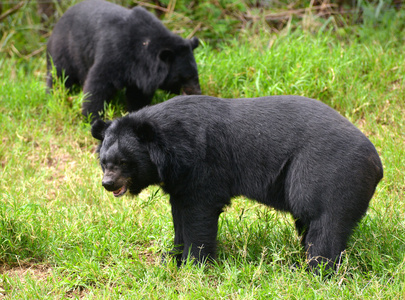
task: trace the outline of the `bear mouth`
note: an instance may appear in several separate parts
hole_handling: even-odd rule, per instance
[[[115,197],[120,197],[122,196],[126,193],[127,189],[125,185],[123,186],[117,190],[115,191],[113,191],[114,198]]]

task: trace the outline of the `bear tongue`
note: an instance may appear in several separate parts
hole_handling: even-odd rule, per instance
[[[115,191],[113,191],[113,195],[116,197],[119,197],[125,194],[126,190],[127,190],[125,186],[124,186],[119,189]]]

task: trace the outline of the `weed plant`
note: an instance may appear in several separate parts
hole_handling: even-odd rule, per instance
[[[387,10],[359,24],[336,27],[331,21],[328,26],[306,27],[302,24],[286,25],[277,33],[267,24],[257,23],[248,28],[239,28],[237,34],[214,43],[207,38],[196,51],[203,94],[221,97],[251,97],[282,94],[296,94],[319,99],[339,111],[365,133],[376,146],[384,165],[384,178],[377,188],[368,212],[354,232],[336,275],[327,281],[292,265],[306,263],[291,217],[242,197],[237,197],[220,217],[218,240],[218,259],[214,264],[198,267],[188,264],[178,270],[173,262],[161,263],[161,253],[171,248],[173,236],[169,199],[156,185],[146,189],[138,196],[115,198],[101,187],[102,173],[95,154],[97,143],[90,135],[90,126],[81,116],[82,92],[68,93],[59,81],[50,95],[45,93],[45,52],[30,56],[30,51],[40,48],[32,41],[27,42],[26,48],[18,48],[21,36],[10,37],[0,51],[0,109],[0,296],[9,299],[336,299],[401,299],[405,297],[405,200],[405,53],[403,49],[404,35],[398,30],[404,26],[405,13]],[[125,112],[118,95],[116,102],[107,108],[107,119],[122,116]],[[153,103],[164,101],[173,96],[158,91]],[[199,5],[216,5],[199,0]],[[20,22],[10,17],[7,24]]]

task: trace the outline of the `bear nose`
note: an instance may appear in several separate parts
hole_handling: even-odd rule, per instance
[[[114,188],[114,181],[112,180],[103,180],[102,182],[102,186],[107,190],[113,190]]]

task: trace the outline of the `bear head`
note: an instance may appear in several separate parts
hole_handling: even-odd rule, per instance
[[[127,57],[126,64],[130,66],[130,81],[133,81],[145,94],[152,95],[157,88],[176,94],[192,94],[197,95],[201,94],[197,66],[193,52],[198,46],[199,42],[198,38],[185,39],[170,31],[151,13],[141,7],[134,7],[132,11],[127,30],[121,34],[120,43],[119,48],[126,48],[130,57]],[[137,50],[131,52],[131,49]]]
[[[193,53],[193,51],[199,44],[198,38],[194,37],[189,40],[184,40],[176,45],[172,44],[170,48],[165,48],[160,51],[159,55],[159,59],[163,62],[168,65],[168,72],[164,81],[160,84],[159,88],[172,93],[177,94],[181,93],[188,95],[197,95],[201,94],[197,66]]]
[[[143,189],[152,184],[156,184],[160,182],[156,166],[151,161],[148,149],[148,141],[153,135],[153,129],[148,123],[138,124],[134,122],[128,116],[113,122],[98,120],[92,125],[92,135],[101,142],[98,148],[99,160],[104,174],[102,184],[106,190],[112,192],[115,197],[119,197],[125,194],[128,190],[132,194],[139,194]]]

